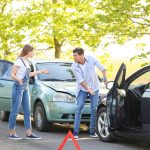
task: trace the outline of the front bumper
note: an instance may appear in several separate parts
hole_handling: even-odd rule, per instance
[[[48,104],[49,112],[46,112],[50,114],[47,114],[47,120],[50,122],[57,123],[61,123],[70,122],[70,123],[74,122],[75,117],[75,113],[76,107],[77,107],[75,103],[58,102],[53,102],[52,101],[48,102]],[[90,104],[85,104],[83,109],[81,118],[81,122],[90,122]]]

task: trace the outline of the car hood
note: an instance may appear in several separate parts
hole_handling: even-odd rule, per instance
[[[63,92],[70,93],[70,94],[75,96],[76,94],[76,82],[56,82],[46,81],[42,81],[43,84],[53,89],[53,90]],[[101,98],[106,97],[107,94],[109,90],[106,89],[103,83],[100,83],[100,89],[99,87],[100,91],[100,94]]]
[[[70,94],[75,96],[76,88],[76,82],[56,82],[42,81],[43,84],[55,90],[56,91],[58,91],[70,93]]]

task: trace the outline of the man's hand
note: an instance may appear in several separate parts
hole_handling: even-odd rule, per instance
[[[104,84],[107,85],[107,81],[108,80],[104,81]]]
[[[94,95],[95,95],[95,94],[91,88],[86,84],[88,83],[85,83],[84,81],[80,83],[87,91],[89,94]]]
[[[87,91],[89,94],[94,95],[95,95],[95,94],[91,88],[88,88]]]

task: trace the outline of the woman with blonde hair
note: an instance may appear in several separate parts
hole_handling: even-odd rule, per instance
[[[47,73],[49,72],[45,69],[46,70],[39,70],[34,72],[30,72],[29,60],[28,59],[33,57],[34,55],[34,49],[31,45],[27,44],[23,47],[23,48],[20,55],[19,56],[14,63],[11,74],[12,80],[13,78],[15,82],[14,83],[12,91],[12,105],[10,114],[9,119],[9,139],[17,139],[15,140],[23,139],[17,135],[15,130],[16,122],[17,115],[18,115],[21,104],[22,104],[23,109],[24,113],[24,124],[26,132],[26,138],[29,139],[42,139],[33,133],[32,132],[31,122],[30,113],[30,99],[29,95],[28,86],[29,78],[33,76],[37,75],[41,73]]]

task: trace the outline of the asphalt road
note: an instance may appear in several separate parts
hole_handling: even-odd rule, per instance
[[[22,117],[18,117],[17,122],[17,129],[16,129],[19,136],[20,136],[24,139],[22,140],[17,141],[9,140],[8,137],[8,123],[6,122],[1,122],[0,120],[0,150],[58,150],[59,145],[60,145],[64,138],[67,134],[71,127],[70,125],[55,125],[52,127],[52,131],[48,132],[37,132],[37,131],[33,129],[33,132],[42,137],[42,139],[40,140],[29,140],[25,139],[25,132],[23,123],[23,119]],[[128,141],[123,140],[115,142],[116,143],[104,143],[102,142],[97,138],[94,139],[89,137],[88,131],[84,127],[83,130],[80,134],[80,138],[77,141],[81,149],[82,150],[149,150],[150,148],[150,144],[148,143],[143,143]],[[74,150],[76,149],[71,139],[69,139],[63,149],[64,150]]]

